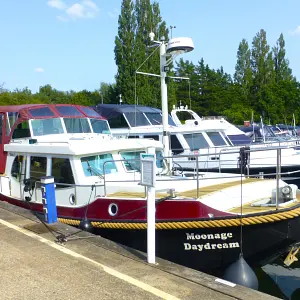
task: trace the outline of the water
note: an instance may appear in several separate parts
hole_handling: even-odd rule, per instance
[[[283,299],[296,300],[300,300],[300,265],[299,261],[294,263],[289,267],[285,266],[283,262],[283,258],[279,258],[273,262],[263,267],[255,270],[257,276],[259,281],[259,289],[260,291],[274,296]]]

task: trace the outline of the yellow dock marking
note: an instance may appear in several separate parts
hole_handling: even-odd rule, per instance
[[[35,239],[43,243],[64,253],[69,255],[89,262],[103,269],[103,271],[111,275],[129,283],[163,299],[180,300],[180,299],[149,285],[134,278],[113,269],[87,257],[77,253],[58,244],[54,242],[44,238],[38,235],[23,228],[17,226],[4,220],[0,219],[0,223],[23,234]]]

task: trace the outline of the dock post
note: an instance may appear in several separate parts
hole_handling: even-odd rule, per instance
[[[152,148],[148,148],[147,154],[143,153],[140,154],[141,168],[141,180],[140,184],[146,186],[147,194],[147,259],[148,263],[155,264],[155,212],[156,208],[155,203],[155,198],[156,166],[156,161],[155,148],[151,147]]]

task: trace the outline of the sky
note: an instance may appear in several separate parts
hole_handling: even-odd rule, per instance
[[[4,87],[11,90],[27,87],[34,92],[38,91],[39,87],[48,84],[57,89],[65,91],[73,90],[77,91],[85,89],[92,91],[99,88],[101,82],[113,83],[117,69],[114,60],[114,42],[118,27],[118,15],[120,14],[121,0],[0,0],[0,84],[5,83]],[[236,54],[239,43],[245,38],[250,45],[255,35],[261,29],[266,30],[269,46],[274,46],[281,32],[285,37],[287,57],[294,74],[299,81],[300,75],[299,52],[300,48],[300,20],[299,16],[300,0],[253,0],[249,1],[233,0],[159,0],[161,15],[168,26],[177,26],[172,31],[173,37],[192,37],[195,50],[180,57],[196,64],[202,57],[209,66],[216,69],[223,66],[225,72],[233,74],[236,62]]]

